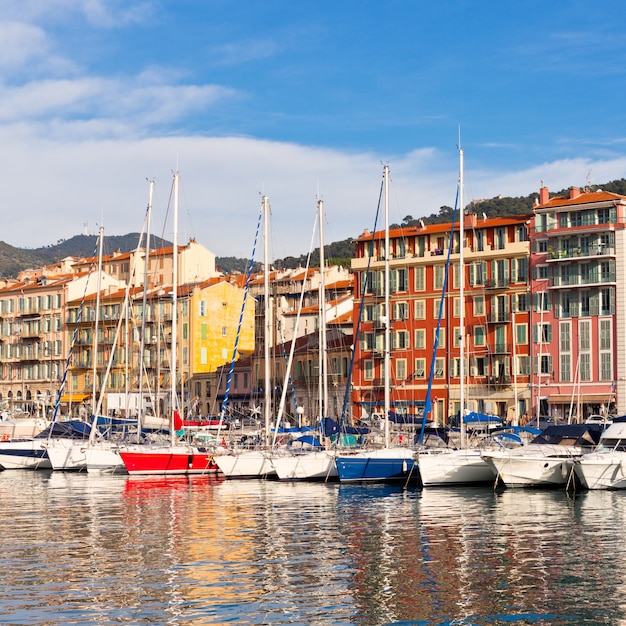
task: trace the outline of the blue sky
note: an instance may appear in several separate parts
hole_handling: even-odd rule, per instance
[[[272,257],[306,253],[310,247],[317,195],[324,199],[326,242],[357,236],[373,226],[383,162],[390,164],[393,181],[391,220],[426,216],[454,203],[458,173],[458,133],[465,152],[465,200],[537,192],[542,179],[551,190],[626,177],[625,115],[621,95],[626,63],[626,39],[621,31],[626,11],[621,2],[609,0],[594,5],[570,0],[509,2],[449,0],[437,3],[391,0],[384,3],[358,1],[88,0],[3,0],[0,4],[0,140],[0,202],[4,216],[0,240],[19,247],[39,247],[103,225],[107,235],[141,231],[148,197],[147,177],[156,179],[153,232],[172,238],[167,212],[173,169],[182,173],[180,240],[193,237],[219,256],[250,256],[262,192],[268,195],[272,208]]]

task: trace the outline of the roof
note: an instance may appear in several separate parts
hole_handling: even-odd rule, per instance
[[[556,196],[552,198],[546,203],[536,206],[537,209],[554,208],[584,204],[588,204],[606,202],[612,202],[616,200],[622,201],[626,201],[626,196],[601,190],[593,192],[583,192],[573,198],[566,196]]]

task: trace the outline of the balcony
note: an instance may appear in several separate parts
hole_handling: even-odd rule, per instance
[[[503,312],[490,312],[487,318],[488,323],[495,324],[503,324],[511,322],[511,314],[507,310]]]
[[[547,250],[547,262],[570,261],[573,259],[587,259],[595,257],[599,257],[614,256],[616,252],[614,246],[605,246],[601,244],[589,246],[570,248]]]
[[[486,381],[488,386],[491,386],[497,388],[503,388],[511,386],[511,378],[508,376],[487,376]]]
[[[505,343],[497,343],[492,346],[492,353],[495,354],[510,354],[512,350],[512,348],[511,344]]]
[[[503,278],[501,279],[489,279],[484,282],[484,287],[491,290],[506,289],[510,288],[511,282],[509,278]]]

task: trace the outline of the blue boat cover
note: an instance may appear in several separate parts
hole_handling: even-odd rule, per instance
[[[54,422],[47,428],[37,435],[36,438],[46,439],[50,437],[55,438],[88,438],[91,430],[90,424],[77,420],[68,420],[70,421],[58,422]]]
[[[496,416],[475,412],[469,412],[463,416],[463,421],[466,423],[502,423],[502,419]]]
[[[403,414],[399,414],[393,411],[389,411],[389,421],[396,424],[416,424],[421,425],[424,421],[423,416]],[[427,424],[432,422],[432,420],[426,420]]]
[[[368,428],[362,427],[356,427],[345,425],[341,425],[331,418],[322,418],[322,428],[324,436],[328,437],[339,433],[361,435],[368,434],[372,431]]]

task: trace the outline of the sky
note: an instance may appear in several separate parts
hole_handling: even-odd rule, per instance
[[[175,230],[180,244],[192,237],[217,255],[259,259],[258,218],[263,194],[271,205],[269,248],[273,258],[304,254],[317,246],[316,201],[324,200],[324,243],[355,237],[374,227],[384,164],[389,165],[392,181],[389,212],[392,223],[438,213],[441,206],[454,206],[459,176],[459,144],[464,149],[464,200],[531,194],[543,183],[552,191],[626,177],[626,111],[622,96],[626,63],[626,38],[623,34],[626,6],[619,0],[601,2],[526,0],[522,2],[447,0],[442,2],[335,0],[4,0],[0,4],[0,205],[3,217],[0,240],[17,247],[38,248],[81,234],[122,235],[144,229],[150,179],[155,181],[150,232],[172,240]],[[172,177],[181,173],[178,229],[173,226]]]

